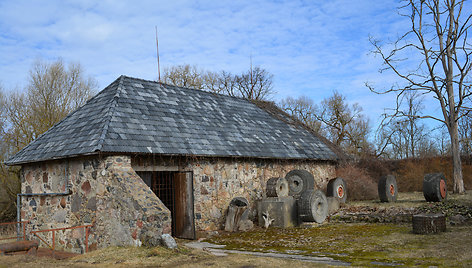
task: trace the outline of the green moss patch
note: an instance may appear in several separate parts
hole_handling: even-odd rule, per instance
[[[311,228],[296,228],[282,229],[278,228],[260,229],[244,233],[232,233],[224,234],[208,239],[208,243],[225,244],[227,249],[233,249],[250,251],[287,253],[311,256],[324,256],[362,266],[400,265],[411,266],[429,266],[434,265],[461,266],[467,264],[472,264],[472,239],[470,235],[472,227],[455,228],[443,234],[426,236],[411,234],[411,225],[377,224],[360,223],[348,224],[339,223],[335,224],[328,224]],[[463,257],[457,257],[458,247],[463,247]]]

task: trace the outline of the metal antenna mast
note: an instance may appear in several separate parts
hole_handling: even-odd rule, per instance
[[[156,40],[157,56],[157,60],[158,76],[158,81],[161,82],[160,71],[160,65],[159,56],[158,39],[157,26],[155,26],[156,36]]]

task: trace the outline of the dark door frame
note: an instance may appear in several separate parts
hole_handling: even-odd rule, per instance
[[[171,210],[172,226],[172,235],[179,238],[190,239],[196,239],[195,224],[194,199],[195,201],[193,182],[193,171],[164,170],[166,171],[138,171],[136,172],[145,182],[144,177],[150,178],[147,176],[151,175],[151,186],[150,188],[157,197],[162,200],[154,189],[157,182],[158,173],[171,173],[172,178],[173,196],[173,211],[169,208],[167,209]],[[179,199],[177,195],[181,194],[183,198]],[[178,213],[176,208],[184,210]],[[177,189],[178,186],[181,190]]]

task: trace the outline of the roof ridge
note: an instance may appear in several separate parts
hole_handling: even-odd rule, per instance
[[[119,99],[123,84],[123,80],[126,76],[122,75],[118,78],[119,80],[118,85],[114,96],[111,104],[108,108],[107,112],[105,113],[108,118],[105,121],[105,123],[97,144],[93,151],[101,151],[102,148],[105,141],[105,138],[108,132],[109,125],[113,116],[115,109],[117,105],[117,100]]]
[[[165,83],[157,81],[139,78],[123,75],[119,76],[122,77],[136,80],[141,81],[153,83],[164,86],[177,87],[175,88],[183,89],[191,91],[197,91],[208,94],[216,96],[219,96],[229,98],[237,99],[245,101],[251,102],[251,99],[246,98],[242,97],[227,95],[228,94],[214,92],[201,89],[186,87],[179,86]]]

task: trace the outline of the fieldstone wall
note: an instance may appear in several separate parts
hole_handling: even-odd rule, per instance
[[[229,203],[234,197],[241,196],[246,198],[250,203],[251,210],[250,217],[255,223],[257,214],[255,201],[265,198],[266,181],[272,177],[283,177],[290,171],[294,169],[304,169],[310,172],[315,177],[315,187],[324,191],[329,179],[335,178],[335,163],[326,161],[310,161],[255,159],[225,158],[181,158],[159,157],[153,157],[135,157],[131,160],[133,168],[137,170],[158,171],[192,171],[194,188],[194,206],[196,230],[205,231],[222,229]]]
[[[27,225],[27,233],[32,230],[40,230],[92,224],[89,239],[89,246],[91,250],[112,245],[140,245],[145,238],[171,232],[171,221],[170,212],[146,185],[131,167],[130,156],[110,156],[102,158],[94,157],[80,158],[58,161],[50,161],[22,166],[22,193],[42,193],[65,192],[67,178],[72,195],[53,197],[49,196],[33,197],[22,197],[21,218],[31,220],[31,224]],[[85,252],[85,232],[82,228],[56,232],[56,248],[76,252]],[[52,242],[52,232],[39,234],[48,242]]]
[[[235,197],[240,196],[244,197],[249,201],[251,210],[250,217],[256,224],[257,220],[256,201],[266,197],[266,184],[269,179],[273,177],[283,177],[290,171],[294,169],[304,169],[310,172],[315,177],[315,187],[318,189],[325,189],[329,179],[335,177],[335,172],[334,165],[324,162],[269,161],[230,161],[221,159],[215,162],[209,161],[202,161],[194,166],[195,211],[196,223],[197,230],[207,230],[222,229],[225,217],[226,211],[231,200]]]
[[[165,233],[171,233],[171,217],[170,212],[136,173],[135,170],[144,171],[189,171],[193,173],[195,230],[214,230],[223,228],[226,211],[231,200],[239,195],[250,201],[251,217],[255,222],[257,213],[255,202],[265,196],[266,181],[272,177],[280,177],[294,169],[305,169],[314,175],[316,188],[325,189],[328,180],[335,176],[335,166],[333,162],[321,161],[302,161],[226,158],[167,157],[155,156],[142,157],[116,156],[91,156],[66,160],[60,160],[24,165],[22,169],[22,193],[43,193],[66,192],[66,178],[72,194],[65,196],[22,197],[21,218],[31,220],[31,224],[27,225],[27,231],[92,224],[89,240],[90,250],[113,245],[140,245],[148,240]],[[83,229],[56,232],[56,248],[76,252],[85,252],[85,233]],[[48,242],[52,241],[52,233],[43,233],[42,237]]]

